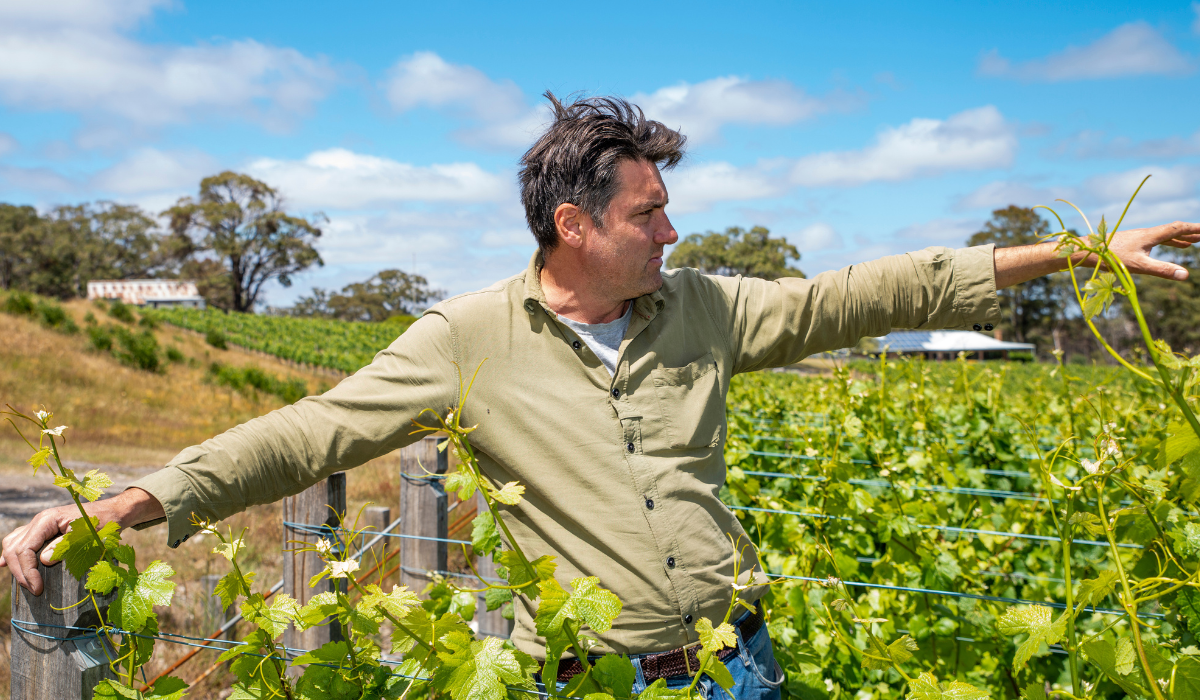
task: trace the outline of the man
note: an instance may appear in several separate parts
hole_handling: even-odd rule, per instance
[[[930,248],[804,279],[765,280],[706,276],[689,269],[662,273],[664,247],[678,239],[665,212],[669,196],[658,172],[682,159],[685,138],[620,99],[588,99],[565,106],[548,93],[556,120],[522,159],[521,192],[528,222],[540,247],[526,271],[487,289],[440,302],[366,367],[322,396],[308,398],[185,450],[162,469],[111,499],[88,505],[92,514],[125,527],[165,517],[172,547],[192,535],[191,514],[212,521],[302,490],[336,471],[352,467],[411,442],[410,423],[425,407],[446,410],[457,402],[458,366],[470,373],[486,359],[461,420],[478,428],[471,436],[485,474],[496,482],[518,481],[526,487],[524,502],[501,513],[525,553],[557,555],[560,579],[596,575],[625,602],[612,631],[600,637],[609,650],[635,655],[639,684],[678,675],[699,618],[721,619],[729,602],[735,553],[728,536],[744,532],[717,494],[724,479],[725,397],[733,374],[790,364],[815,352],[851,346],[861,337],[884,335],[893,328],[989,328],[999,317],[995,290],[1064,268],[1051,243],[1013,248]],[[727,659],[740,698],[774,698],[781,680],[760,615],[747,613],[739,622],[739,649]],[[64,531],[75,511],[69,507],[47,510],[3,540],[3,561],[21,586],[41,592],[34,559],[44,543]],[[1132,271],[1185,280],[1185,269],[1147,256],[1157,243],[1185,246],[1200,239],[1200,225],[1180,223],[1122,233],[1113,244]],[[531,655],[542,656],[527,602],[517,606],[514,644]]]

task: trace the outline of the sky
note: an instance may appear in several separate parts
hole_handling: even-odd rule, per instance
[[[1055,198],[1071,199],[1095,222],[1103,214],[1114,220],[1143,176],[1153,175],[1128,214],[1125,228],[1200,218],[1200,3],[723,3],[581,4],[544,3],[186,2],[179,0],[0,0],[0,201],[39,207],[106,200],[139,205],[154,214],[198,190],[200,179],[227,169],[249,174],[280,190],[291,213],[323,218],[319,249],[325,264],[268,289],[264,303],[281,306],[317,287],[336,289],[390,267],[416,272],[450,295],[470,291],[524,270],[534,247],[516,191],[517,161],[547,122],[543,93],[623,96],[690,139],[686,161],[664,176],[671,199],[667,211],[680,235],[762,224],[800,248],[799,268],[810,274],[931,245],[961,246],[999,207],[1054,204],[1072,228],[1084,228],[1081,218]]]

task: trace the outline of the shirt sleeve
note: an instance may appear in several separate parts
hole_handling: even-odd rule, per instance
[[[456,401],[458,386],[450,328],[446,318],[432,311],[421,318],[366,366],[323,395],[309,397],[238,426],[199,445],[185,449],[160,470],[131,484],[150,493],[163,505],[168,525],[168,543],[174,547],[198,530],[190,522],[192,515],[213,523],[252,506],[272,502],[300,492],[337,471],[352,468],[418,440],[423,435],[411,435],[414,420],[428,407],[442,414]]]
[[[992,244],[955,250],[939,246],[884,258],[820,274],[810,279],[784,278],[774,281],[751,278],[707,277],[715,294],[708,295],[719,324],[728,326],[735,373],[788,365],[815,353],[854,346],[861,338],[883,336],[895,329],[972,329],[975,324],[998,323],[1000,315],[996,292]]]

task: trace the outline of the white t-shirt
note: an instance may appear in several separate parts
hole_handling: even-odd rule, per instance
[[[572,320],[560,315],[558,319],[573,329],[597,356],[612,375],[615,375],[619,348],[630,323],[633,304],[629,303],[626,311],[622,317],[611,322],[599,324],[588,324]]]

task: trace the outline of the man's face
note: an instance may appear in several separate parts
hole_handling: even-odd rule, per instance
[[[668,200],[668,194],[657,167],[652,162],[625,160],[618,165],[618,191],[611,201],[603,220],[604,226],[593,230],[584,243],[590,269],[608,284],[614,299],[630,299],[656,291],[662,286],[663,247],[678,241],[678,236],[664,210]]]

